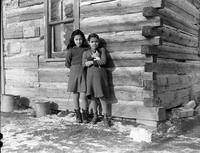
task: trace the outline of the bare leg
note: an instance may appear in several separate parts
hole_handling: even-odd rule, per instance
[[[100,100],[102,107],[104,118],[103,117],[103,122],[104,126],[109,127],[110,127],[111,123],[110,125],[110,119],[111,115],[110,117],[108,110],[108,105],[105,99],[106,98],[100,98]]]
[[[84,110],[87,110],[88,104],[87,100],[86,95],[85,93],[80,93],[80,101],[79,99],[80,103],[80,107]]]
[[[80,100],[81,114],[83,123],[88,123],[88,107],[86,95],[85,93],[80,93]]]
[[[93,117],[91,122],[92,124],[96,124],[97,120],[98,120],[97,109],[97,102],[95,98],[92,98],[91,101],[91,103],[93,111]]]
[[[108,114],[108,106],[106,101],[105,98],[99,98],[102,106],[102,110],[103,114],[104,115]]]
[[[97,114],[97,103],[95,98],[92,98],[91,100],[91,104],[90,104],[92,108],[94,114]]]
[[[76,110],[74,110],[76,115],[76,121],[77,123],[81,123],[82,122],[81,117],[81,115],[79,105],[79,93],[73,93],[74,109]]]
[[[79,104],[79,93],[73,93],[73,99],[74,103],[74,107],[77,111],[80,107]]]

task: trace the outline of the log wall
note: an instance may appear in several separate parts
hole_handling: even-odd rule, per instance
[[[23,97],[27,98],[31,106],[33,103],[32,99],[36,99],[40,96],[39,83],[39,72],[38,74],[39,66],[39,56],[44,54],[44,7],[43,0],[3,0],[3,11],[4,19],[3,17],[4,32],[3,30],[4,36],[4,59],[5,63],[4,64],[5,90],[5,94],[19,95]]]
[[[143,17],[143,10],[145,7],[162,8],[162,0],[127,0],[81,0],[80,9],[80,26],[86,35],[92,32],[96,32],[105,40],[109,58],[109,65],[110,69],[108,69],[110,80],[110,84],[112,93],[117,99],[112,106],[112,112],[113,116],[133,118],[141,122],[152,121],[148,123],[153,124],[158,121],[165,119],[165,113],[163,107],[144,107],[144,99],[149,99],[153,98],[153,91],[149,89],[149,83],[153,78],[153,72],[145,72],[144,67],[145,63],[152,62],[154,60],[152,56],[147,56],[141,52],[141,45],[160,45],[160,36],[156,36],[151,38],[147,38],[142,35],[142,27],[146,26],[155,27],[162,26],[161,18],[157,16],[150,18]]]
[[[180,1],[174,0],[163,0],[163,8],[156,9],[149,7],[144,9],[143,15],[150,19],[151,18],[160,17],[162,21],[162,25],[157,27],[155,26],[147,26],[143,27],[143,36],[151,39],[160,35],[161,41],[159,45],[146,45],[142,46],[142,51],[144,54],[153,56],[156,60],[154,62],[145,64],[145,71],[154,73],[154,79],[151,83],[151,88],[154,93],[154,99],[145,99],[145,106],[161,106],[167,109],[179,106],[193,99],[199,101],[200,91],[199,87],[200,85],[200,78],[199,80],[200,72],[200,61],[199,34],[199,5],[200,0],[184,0]]]
[[[110,102],[112,105],[112,112],[113,116],[130,118],[134,118],[137,122],[155,126],[158,122],[166,119],[165,110],[175,107],[184,103],[191,99],[197,99],[200,92],[200,75],[199,70],[200,66],[199,31],[199,14],[200,4],[199,0],[183,0],[180,2],[177,0],[80,0],[80,29],[87,35],[91,32],[96,32],[105,40],[109,60],[107,71],[109,75],[110,90],[112,91]],[[48,101],[55,102],[58,106],[59,110],[73,109],[72,96],[67,90],[67,82],[69,75],[69,69],[64,68],[64,58],[50,59],[46,58],[44,34],[45,35],[44,0],[4,0],[3,4],[4,8],[4,54],[5,64],[4,68],[5,76],[5,90],[7,94],[12,94],[27,97],[30,101],[30,105],[34,105],[36,101]]]

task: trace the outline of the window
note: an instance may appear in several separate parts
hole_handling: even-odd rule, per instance
[[[47,0],[45,1],[45,5],[46,11],[45,9],[46,27],[46,34],[45,41],[46,39],[45,49],[47,53],[47,57],[49,58],[64,57],[66,52],[67,44],[71,35],[72,31],[79,28],[79,0]]]

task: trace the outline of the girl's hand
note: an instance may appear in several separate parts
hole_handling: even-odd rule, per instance
[[[88,61],[84,64],[88,67],[91,66],[93,63],[93,61]]]
[[[100,56],[100,54],[98,52],[97,50],[94,54],[93,52],[91,56],[94,58],[96,58]]]
[[[100,57],[97,57],[93,60],[100,60]]]

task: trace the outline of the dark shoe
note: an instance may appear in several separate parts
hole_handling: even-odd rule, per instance
[[[78,109],[77,111],[75,108],[74,112],[75,110],[76,120],[77,123],[82,123],[80,110]]]
[[[108,127],[112,126],[111,125],[111,119],[108,115],[104,115],[103,121],[101,122],[103,122],[103,126]]]
[[[84,124],[88,123],[88,114],[87,110],[82,109],[82,113],[81,114],[83,123],[86,123]]]
[[[91,121],[92,124],[96,124],[98,119],[98,115],[95,113],[93,116],[92,120]]]

